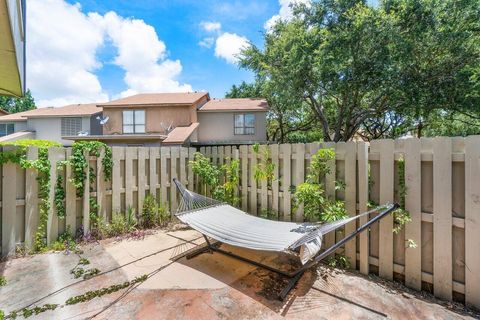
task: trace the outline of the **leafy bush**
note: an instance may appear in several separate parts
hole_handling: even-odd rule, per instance
[[[147,195],[144,200],[141,216],[140,221],[141,226],[144,228],[150,228],[156,225],[156,219],[158,215],[158,207],[155,198],[151,195]]]
[[[5,277],[4,276],[0,276],[0,286],[5,286],[7,283],[7,281]]]
[[[130,207],[130,208],[125,215],[117,212],[112,214],[111,222],[107,222],[103,220],[98,224],[98,229],[99,233],[102,238],[114,237],[134,231],[137,224],[136,218],[135,217],[135,213],[134,209]]]
[[[331,149],[320,149],[316,154],[311,157],[311,162],[308,170],[307,177],[305,182],[297,186],[294,192],[295,206],[297,207],[303,203],[304,209],[304,216],[309,220],[313,220],[317,219],[322,222],[329,222],[341,219],[346,217],[346,212],[344,202],[337,200],[328,198],[325,193],[325,176],[330,173],[330,168],[327,163],[335,159],[335,152]]]
[[[193,173],[197,175],[203,184],[205,196],[207,193],[207,188],[211,188],[213,198],[225,202],[235,205],[240,201],[236,195],[239,181],[239,160],[231,160],[229,164],[225,164],[219,167],[211,163],[209,159],[200,153],[197,152],[194,157],[194,160],[189,163],[192,169]],[[221,176],[225,177],[225,183],[220,184],[220,178]]]

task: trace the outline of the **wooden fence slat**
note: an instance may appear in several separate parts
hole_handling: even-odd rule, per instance
[[[99,210],[98,214],[100,219],[104,219],[106,222],[107,216],[107,210],[105,193],[106,191],[105,180],[105,176],[103,168],[102,161],[105,155],[105,151],[102,149],[98,158],[97,156],[97,174],[96,181],[97,203],[99,206]]]
[[[291,207],[292,209],[291,200],[291,191],[290,189],[292,184],[291,175],[291,158],[292,144],[281,144],[280,146],[281,152],[283,156],[283,165],[282,184],[283,202],[284,202],[283,209],[283,221],[292,221]]]
[[[296,158],[295,165],[295,186],[297,187],[304,182],[305,170],[305,144],[299,143],[294,145],[295,155],[295,160]],[[295,221],[300,222],[304,220],[303,213],[304,215],[304,209],[302,204],[299,204],[295,212]]]
[[[157,147],[150,147],[148,153],[149,151],[149,194],[153,196],[153,197],[157,197],[157,185],[159,180],[158,179],[157,164],[157,160],[159,157],[159,148]],[[157,201],[159,200],[158,198]]]
[[[192,165],[191,167],[190,162],[194,160],[194,157],[196,150],[195,148],[188,148],[188,161],[186,165],[187,166],[188,178],[188,185],[189,189],[193,189],[198,191],[199,190],[195,188],[194,179],[194,175],[192,169]]]
[[[368,146],[366,142],[361,141],[357,143],[358,176],[358,190],[359,212],[362,213],[368,211],[368,204],[369,188],[368,181],[369,173],[368,150]],[[362,274],[369,275],[369,229],[360,234],[359,239],[359,269]],[[362,225],[368,222],[369,216],[364,216],[359,219],[359,224]]]
[[[347,142],[345,146],[345,206],[348,216],[355,216],[357,204],[356,195],[356,176],[357,172],[356,167],[357,162],[356,159],[356,146],[355,142]],[[345,244],[345,254],[349,261],[352,269],[356,269],[356,238],[354,238]],[[356,220],[345,225],[345,235],[353,233],[356,229]]]
[[[249,178],[248,171],[248,148],[246,145],[242,145],[241,147],[240,145],[241,173],[241,195],[242,193],[241,207],[243,211],[248,211],[248,176]]]
[[[232,150],[233,154],[232,155],[232,160],[240,161],[240,156],[239,149],[238,149],[234,147]],[[235,195],[239,200],[241,196],[240,193],[240,184],[235,191]],[[237,174],[240,175],[240,162],[237,168]],[[237,203],[237,207],[240,207],[240,203]]]
[[[6,256],[14,253],[16,244],[16,186],[17,182],[16,175],[16,164],[9,162],[3,164],[2,171],[3,175],[2,180],[2,249],[2,256]],[[13,149],[8,147],[3,147],[4,152]]]
[[[434,138],[433,145],[433,208],[434,212],[433,217],[433,242],[434,254],[433,273],[434,295],[443,299],[451,300],[452,296],[452,197],[447,195],[452,195],[452,154],[451,139],[443,137]]]
[[[336,200],[335,180],[336,182],[336,159],[332,159],[331,161],[328,161],[329,172],[325,178],[325,192],[327,197],[331,200]],[[335,243],[335,236],[336,236],[335,232],[330,232],[324,236],[324,248],[327,248],[331,246]],[[336,144],[332,142],[327,142],[322,145],[322,149],[323,148],[333,149],[335,153],[337,152],[336,148]]]
[[[263,211],[267,211],[268,213],[268,183],[267,179],[261,179],[260,186],[261,184],[261,210]],[[265,152],[267,152],[268,145],[261,145],[260,148],[260,157],[262,162],[265,160],[264,157]],[[267,163],[263,163],[264,166]]]
[[[76,235],[77,225],[76,206],[77,202],[76,187],[72,182],[73,178],[73,169],[71,164],[66,165],[65,188],[65,195],[66,217],[66,222],[65,220],[67,231],[69,228],[73,235]],[[72,152],[71,148],[66,149],[66,159],[70,159]]]
[[[182,184],[187,185],[187,174],[186,159],[188,159],[188,148],[181,147],[180,150],[180,174],[179,179]]]
[[[29,249],[33,249],[35,238],[35,234],[37,230],[39,222],[38,198],[38,193],[37,170],[33,168],[26,168],[26,178],[25,185],[26,189],[25,196],[25,246]],[[29,147],[27,153],[27,159],[30,161],[38,159],[38,147]]]
[[[271,182],[272,186],[271,185],[272,191],[272,208],[271,206],[272,214],[273,212],[278,220],[279,218],[279,200],[280,202],[279,195],[279,146],[278,144],[274,144],[270,146],[270,150],[273,167],[273,181]]]
[[[125,149],[125,206],[126,210],[134,205],[133,200],[133,160],[137,157],[138,151],[137,147],[129,147]],[[138,213],[140,211],[135,211]]]
[[[377,140],[380,152],[380,204],[391,203],[394,201],[394,140]],[[384,278],[391,280],[393,280],[393,217],[389,215],[381,220],[379,224],[379,275]]]
[[[422,225],[421,216],[421,156],[420,152],[421,148],[420,140],[415,138],[405,140],[405,184],[406,188],[405,203],[405,208],[410,214],[412,220],[405,225],[405,240],[411,239],[417,244],[417,248],[405,248],[405,284],[410,287],[420,291],[422,282],[421,273],[421,254],[422,250],[421,241],[421,229]]]
[[[480,214],[480,136],[470,136],[466,138],[465,153],[465,266],[465,301],[468,306],[473,306],[480,307]]]
[[[112,172],[112,213],[121,213],[121,194],[120,190],[122,187],[123,183],[121,175],[121,159],[124,158],[125,148],[119,147],[112,147],[112,159],[113,163]]]
[[[178,147],[172,147],[170,151],[171,153],[171,167],[169,183],[170,183],[170,200],[171,212],[175,212],[177,208],[177,189],[173,183],[173,179],[178,177],[177,168],[177,161],[180,156],[180,151]]]
[[[167,162],[167,158],[170,154],[170,148],[166,147],[161,147],[160,152],[161,162],[160,169],[161,175],[160,179],[161,201],[167,203],[168,203],[168,196],[167,191],[168,185],[168,177]]]
[[[59,220],[58,218],[54,200],[55,198],[55,189],[57,178],[58,173],[57,166],[57,162],[65,159],[65,149],[61,148],[49,148],[48,153],[48,157],[50,164],[50,186],[49,197],[50,207],[48,211],[47,228],[47,246],[57,240],[59,233]],[[88,183],[85,188],[88,190]]]
[[[258,155],[254,152],[253,147],[249,146],[249,148],[248,149],[251,157],[250,170],[250,211],[249,209],[250,214],[254,215],[258,215],[257,210],[258,206],[258,202],[257,197],[258,199],[257,186],[257,182],[255,179],[254,172],[255,174],[255,168],[257,164],[257,159]]]
[[[90,231],[90,181],[90,173],[89,166],[90,158],[89,153],[85,150],[84,155],[84,156],[86,160],[87,166],[85,169],[85,174],[86,172],[85,178],[83,182],[84,188],[83,196],[82,217],[83,231],[84,235],[88,234]]]
[[[146,173],[145,166],[148,155],[149,157],[148,148],[144,147],[139,147],[138,150],[138,167],[137,165],[138,170],[137,174],[138,178],[138,208],[139,212],[142,212],[143,208],[144,199],[145,199],[146,177]]]

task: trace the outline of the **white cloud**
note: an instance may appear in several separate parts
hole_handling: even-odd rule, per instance
[[[182,66],[180,60],[171,60],[167,58],[167,52],[165,43],[159,39],[153,27],[147,24],[142,20],[121,17],[114,12],[108,12],[105,16],[95,15],[95,19],[98,25],[103,25],[108,38],[118,50],[118,54],[115,58],[114,63],[125,70],[125,75],[124,80],[128,87],[128,89],[120,94],[123,96],[135,92],[164,92],[193,91],[189,84],[181,84],[176,80],[182,71]]]
[[[27,45],[27,87],[31,89],[38,105],[45,106],[98,101],[106,101],[108,97],[102,88],[98,78],[93,72],[102,66],[95,56],[96,51],[103,43],[103,31],[91,22],[90,18],[80,11],[80,5],[71,5],[59,0],[30,0],[28,4],[27,31],[28,36]]]
[[[232,33],[225,32],[216,39],[215,52],[215,56],[225,59],[229,63],[234,64],[238,62],[238,55],[242,49],[249,45],[248,39],[242,36]]]
[[[141,20],[121,17],[114,12],[109,12],[103,16],[97,13],[84,14],[79,4],[71,5],[62,0],[29,0],[28,10],[27,71],[27,85],[31,90],[39,106],[62,105],[70,103],[99,102],[109,100],[95,72],[103,66],[98,59],[97,52],[104,44],[112,44],[117,50],[117,54],[113,62],[125,71],[124,81],[128,88],[119,95],[138,92],[167,91],[193,91],[189,84],[181,84],[177,79],[183,69],[180,61],[168,59],[166,44],[159,39],[154,28]]]
[[[207,37],[198,42],[198,44],[199,46],[207,48],[211,48],[215,42],[215,38],[211,37]]]
[[[206,21],[202,21],[200,24],[201,28],[208,32],[219,31],[221,28],[221,23],[217,22]]]
[[[304,4],[309,5],[311,2],[311,0],[279,0],[280,8],[279,12],[278,14],[273,16],[265,23],[264,28],[267,30],[271,30],[274,25],[280,20],[285,21],[291,20],[293,16],[293,14],[291,6],[293,5],[300,4]]]

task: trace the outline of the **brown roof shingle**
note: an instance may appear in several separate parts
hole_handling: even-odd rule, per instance
[[[182,127],[180,126],[175,128],[167,135],[166,139],[162,141],[162,144],[166,145],[177,144],[183,144],[192,134],[198,127],[200,123],[192,123],[191,125],[186,127]]]
[[[23,112],[0,116],[0,122],[11,121],[25,121],[29,118],[51,117],[70,116],[88,116],[102,111],[102,108],[98,108],[96,104],[74,104],[55,108],[51,107],[45,108],[40,108]]]
[[[208,98],[208,92],[188,92],[186,93],[149,93],[139,94],[128,97],[115,100],[105,103],[101,103],[97,105],[99,106],[110,107],[132,105],[192,105],[205,96]]]
[[[209,101],[205,104],[199,109],[200,112],[205,111],[232,111],[239,110],[258,111],[266,111],[268,108],[268,104],[265,99],[243,98],[226,98],[224,99],[214,99]]]

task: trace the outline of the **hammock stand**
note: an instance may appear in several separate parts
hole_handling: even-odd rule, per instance
[[[289,280],[287,284],[279,294],[278,298],[283,301],[289,293],[295,286],[302,276],[304,272],[317,264],[324,258],[336,251],[340,247],[353,238],[398,208],[399,204],[395,203],[381,206],[369,211],[356,216],[348,218],[328,224],[332,226],[324,233],[313,230],[293,244],[291,248],[297,248],[301,243],[322,235],[336,229],[341,226],[362,216],[382,210],[379,214],[333,245],[319,253],[305,264],[293,272],[287,272],[222,249],[219,246],[223,241],[213,238],[217,241],[212,243],[202,229],[189,225],[194,229],[201,233],[205,240],[206,245],[194,250],[185,256],[188,260],[204,253],[211,253],[216,252],[252,265],[275,273],[285,277]],[[175,214],[182,221],[182,215],[194,212],[200,210],[206,210],[226,204],[221,202],[195,193],[186,189],[175,177],[173,180],[182,197],[180,205]],[[198,197],[193,200],[193,196]]]

